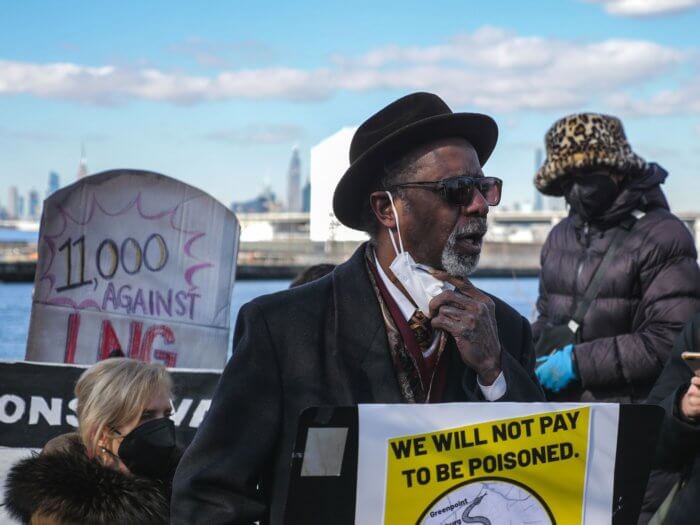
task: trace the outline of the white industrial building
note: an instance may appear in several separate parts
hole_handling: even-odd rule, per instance
[[[350,229],[340,224],[333,213],[332,206],[333,194],[337,184],[349,165],[349,149],[352,138],[357,128],[353,127],[345,127],[311,148],[310,159],[310,174],[311,188],[310,211],[310,237],[312,241],[320,242],[335,241],[361,241],[366,239],[367,235],[363,232]]]

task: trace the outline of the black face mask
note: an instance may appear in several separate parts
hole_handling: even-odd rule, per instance
[[[588,221],[596,218],[611,207],[619,194],[619,188],[615,181],[608,175],[598,174],[591,174],[579,179],[573,181],[567,189],[565,197],[572,209],[585,220]]]
[[[171,473],[176,452],[175,429],[173,421],[168,418],[159,418],[147,422],[137,427],[125,436],[118,450],[118,455],[121,460],[132,473],[143,476],[161,479],[166,479]]]

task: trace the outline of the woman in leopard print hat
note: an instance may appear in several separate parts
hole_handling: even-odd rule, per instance
[[[643,174],[648,168],[647,163],[633,151],[627,140],[621,121],[617,117],[593,113],[581,113],[565,117],[554,123],[547,133],[545,138],[547,153],[546,161],[536,174],[535,183],[538,190],[546,195],[563,196],[565,191],[565,183],[574,173],[584,173],[604,169],[620,174],[627,174],[633,176]]]
[[[658,164],[646,162],[631,150],[619,118],[599,114],[585,113],[568,116],[556,122],[546,134],[547,159],[535,177],[535,186],[544,194],[565,197],[570,207],[570,215],[552,229],[542,249],[540,285],[537,306],[538,316],[532,330],[540,357],[536,373],[551,400],[574,401],[644,402],[668,358],[674,341],[684,325],[700,307],[700,275],[694,241],[687,228],[670,210],[660,186],[668,175]],[[603,275],[598,292],[577,324],[570,322],[615,236],[619,246]],[[645,501],[641,523],[645,522],[673,484],[652,473],[649,492]]]

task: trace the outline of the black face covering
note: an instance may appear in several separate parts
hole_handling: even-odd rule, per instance
[[[566,200],[574,211],[587,221],[597,218],[604,212],[609,209],[616,199],[619,193],[619,187],[609,175],[601,174],[591,174],[579,179],[575,179],[570,185],[566,192]]]
[[[173,420],[167,418],[159,418],[142,424],[125,436],[118,450],[118,455],[121,460],[129,469],[132,473],[143,476],[164,479],[171,473],[176,450],[175,431]]]

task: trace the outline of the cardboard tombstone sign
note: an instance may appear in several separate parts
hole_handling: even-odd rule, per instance
[[[238,221],[233,213],[209,195],[191,186],[157,173],[135,170],[113,170],[87,177],[55,193],[45,201],[39,240],[39,257],[36,274],[26,360],[89,364],[116,354],[147,361],[160,361],[170,367],[199,368],[222,368],[226,359],[230,325],[230,304],[240,232]]]

